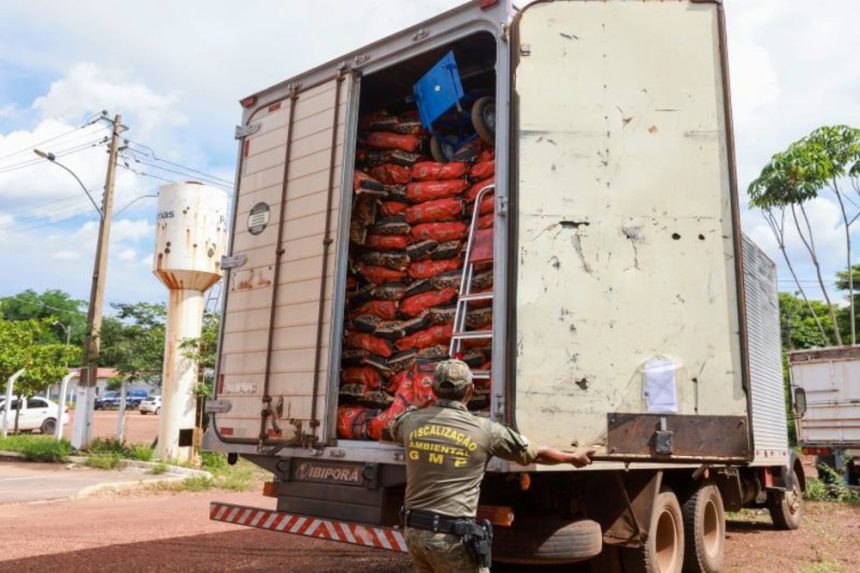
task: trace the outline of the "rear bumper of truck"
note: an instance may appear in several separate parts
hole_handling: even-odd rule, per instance
[[[407,549],[403,534],[399,529],[312,517],[265,509],[220,502],[210,502],[210,520],[281,532],[373,548],[406,553]]]

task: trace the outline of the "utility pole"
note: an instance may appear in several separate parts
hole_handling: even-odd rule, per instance
[[[120,142],[120,134],[122,130],[121,115],[117,114],[112,123],[112,131],[101,212],[98,240],[96,249],[87,319],[87,327],[83,350],[83,367],[80,373],[80,382],[77,393],[74,428],[72,444],[76,449],[83,449],[89,445],[92,435],[92,423],[100,346],[100,335],[108,257],[110,232],[113,207],[116,165]]]

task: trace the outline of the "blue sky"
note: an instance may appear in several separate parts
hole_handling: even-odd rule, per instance
[[[87,299],[97,224],[95,212],[70,176],[45,162],[26,165],[33,153],[9,154],[77,127],[96,111],[122,112],[130,140],[153,147],[159,157],[231,180],[236,147],[231,133],[240,116],[239,98],[458,4],[450,0],[392,0],[289,2],[258,0],[243,3],[212,1],[114,3],[103,0],[37,2],[5,0],[0,7],[0,265],[0,296],[26,289],[61,288],[80,298]],[[829,123],[860,125],[860,66],[854,56],[860,52],[860,36],[854,30],[860,11],[855,0],[829,0],[813,5],[806,0],[726,0],[740,185],[744,189],[771,154],[819,125]],[[153,238],[154,199],[142,199],[115,219],[107,288],[107,301],[163,300],[165,291],[148,270]],[[833,200],[823,198],[810,207],[829,279],[845,258]],[[104,147],[98,146],[77,151],[63,160],[99,195],[104,178]],[[121,207],[136,197],[155,193],[162,181],[120,169],[117,184],[117,205]],[[44,145],[46,151],[61,151],[99,140],[106,132],[95,125]],[[758,214],[744,210],[744,228],[778,260],[776,251]],[[804,281],[813,277],[810,267],[800,266]],[[173,174],[152,171],[168,178],[186,179]],[[791,249],[798,252],[799,243],[793,239]],[[152,168],[132,163],[137,170]]]

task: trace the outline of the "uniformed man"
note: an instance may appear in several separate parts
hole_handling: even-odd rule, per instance
[[[449,360],[439,364],[435,369],[433,387],[438,399],[434,406],[419,410],[411,409],[394,419],[389,429],[394,440],[403,444],[406,450],[407,483],[403,513],[406,540],[411,560],[419,573],[444,573],[489,572],[489,563],[479,555],[483,546],[488,558],[491,533],[475,521],[481,482],[489,459],[494,456],[523,465],[534,463],[547,464],[569,463],[577,467],[588,465],[593,451],[572,453],[546,447],[535,447],[523,436],[507,427],[470,413],[466,405],[474,392],[471,370],[463,361]]]

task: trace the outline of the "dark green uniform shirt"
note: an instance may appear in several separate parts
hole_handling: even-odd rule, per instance
[[[475,517],[477,508],[480,486],[488,460],[494,456],[523,465],[531,464],[537,458],[537,449],[529,444],[525,437],[502,425],[471,414],[463,403],[458,401],[438,400],[435,406],[406,412],[395,419],[390,429],[393,439],[403,444],[406,450],[407,484],[405,502],[407,509],[429,511],[452,517]]]

